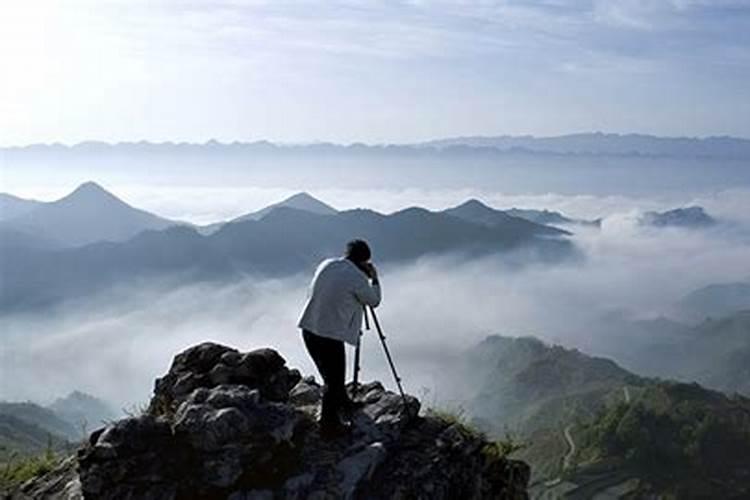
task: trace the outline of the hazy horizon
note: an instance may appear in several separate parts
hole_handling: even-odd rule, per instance
[[[583,130],[563,131],[555,134],[521,133],[494,133],[490,131],[479,134],[458,133],[450,135],[423,137],[417,140],[379,142],[374,140],[363,139],[351,141],[322,140],[313,138],[304,138],[293,141],[276,140],[270,137],[238,138],[219,139],[211,137],[201,141],[194,141],[165,138],[157,141],[142,137],[118,140],[107,140],[94,136],[70,142],[52,139],[45,141],[10,144],[11,143],[0,143],[0,149],[20,149],[35,146],[55,146],[59,145],[70,148],[90,144],[125,145],[149,144],[154,145],[221,145],[267,143],[282,147],[327,145],[342,146],[351,146],[362,145],[370,147],[387,146],[419,146],[446,140],[465,139],[519,138],[552,139],[579,136],[596,135],[614,137],[649,137],[659,139],[683,139],[690,140],[733,139],[750,142],[750,134],[743,136],[708,131],[704,134],[682,135],[673,135],[641,132],[636,130]]]
[[[663,2],[597,1],[428,3],[408,1],[385,4],[373,2],[332,2],[322,5],[230,0],[209,5],[179,0],[162,2],[77,0],[73,2],[3,2],[0,6],[0,51],[6,70],[0,85],[0,134],[3,144],[135,140],[196,142],[268,139],[283,142],[312,141],[398,143],[461,135],[533,134],[546,136],[581,130],[636,131],[664,136],[750,135],[748,76],[750,6],[741,1],[672,0]]]

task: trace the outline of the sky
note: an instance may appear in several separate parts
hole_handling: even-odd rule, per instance
[[[47,142],[75,143],[86,140],[221,141],[268,139],[279,142],[409,142],[447,136],[518,134],[551,135],[586,131],[635,132],[675,136],[750,135],[750,3],[746,0],[517,0],[469,2],[335,2],[140,0],[5,0],[0,3],[0,146]]]

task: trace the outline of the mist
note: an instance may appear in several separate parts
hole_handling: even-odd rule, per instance
[[[429,391],[439,402],[443,395],[437,378],[445,362],[491,334],[535,336],[594,354],[608,351],[607,346],[623,342],[601,326],[601,317],[619,311],[640,319],[667,314],[680,297],[706,284],[744,280],[750,276],[748,219],[750,197],[740,189],[683,198],[682,203],[701,203],[722,221],[717,227],[705,230],[643,227],[637,223],[641,213],[677,199],[546,195],[538,197],[491,193],[482,199],[498,207],[508,204],[566,209],[572,215],[604,216],[601,229],[572,227],[573,240],[587,258],[579,262],[522,264],[523,254],[493,255],[468,261],[455,255],[425,257],[402,265],[384,265],[381,269],[384,299],[377,311],[390,350],[406,391],[416,395]],[[313,269],[308,272],[274,280],[251,278],[229,284],[192,283],[175,286],[172,282],[153,280],[134,286],[119,286],[93,298],[70,301],[44,314],[0,317],[3,345],[0,351],[0,399],[46,402],[75,388],[107,399],[121,409],[148,402],[155,378],[167,372],[173,356],[187,347],[205,341],[221,342],[243,351],[272,346],[305,375],[320,377],[306,352],[296,322],[303,305]],[[361,380],[379,380],[392,389],[396,387],[375,329],[365,333],[362,341]],[[395,208],[406,200],[432,200],[432,206],[445,206],[470,193],[459,190],[421,193],[381,192],[379,198],[362,191],[360,200],[374,199]],[[347,381],[352,377],[353,348],[347,347]]]

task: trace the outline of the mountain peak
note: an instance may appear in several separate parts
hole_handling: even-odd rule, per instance
[[[299,192],[279,202],[275,203],[255,212],[243,215],[232,220],[232,222],[236,222],[248,220],[260,220],[276,208],[284,207],[296,209],[321,215],[333,215],[339,212],[335,209],[306,192]]]
[[[319,201],[311,195],[309,193],[302,191],[291,196],[284,201],[288,201],[297,200],[314,201]]]
[[[526,463],[510,460],[495,452],[483,435],[431,411],[419,416],[420,403],[415,397],[388,392],[378,381],[360,384],[354,397],[364,405],[351,415],[352,433],[327,441],[320,436],[318,418],[324,388],[311,376],[303,378],[298,369],[287,368],[285,358],[269,347],[246,352],[206,341],[175,356],[168,373],[156,380],[154,395],[144,414],[115,421],[93,432],[67,465],[22,486],[25,497],[36,498],[60,491],[72,491],[82,497],[107,499],[143,497],[145,483],[152,498],[251,498],[262,497],[297,498],[323,497],[328,498],[433,498],[435,492],[450,491],[460,498],[526,498],[530,470]]]
[[[475,198],[471,198],[466,201],[455,208],[478,209],[488,209],[493,210],[492,208],[483,202]]]
[[[115,195],[105,189],[99,184],[93,181],[86,181],[80,185],[68,195],[57,201],[82,199],[91,200],[105,200],[103,199],[122,202]]]
[[[334,208],[314,197],[308,193],[303,191],[295,194],[276,204],[273,206],[289,206],[289,207],[313,211],[317,213],[326,213],[330,214],[338,212]]]

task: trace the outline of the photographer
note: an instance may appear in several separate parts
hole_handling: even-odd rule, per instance
[[[370,262],[371,254],[369,246],[363,239],[348,241],[344,257],[326,259],[319,264],[309,286],[307,300],[298,322],[307,349],[323,379],[325,386],[320,422],[321,435],[327,439],[349,432],[349,426],[342,423],[339,416],[339,410],[350,414],[357,405],[349,399],[345,389],[345,342],[357,346],[365,306],[377,307],[381,300],[381,290],[376,267]]]

